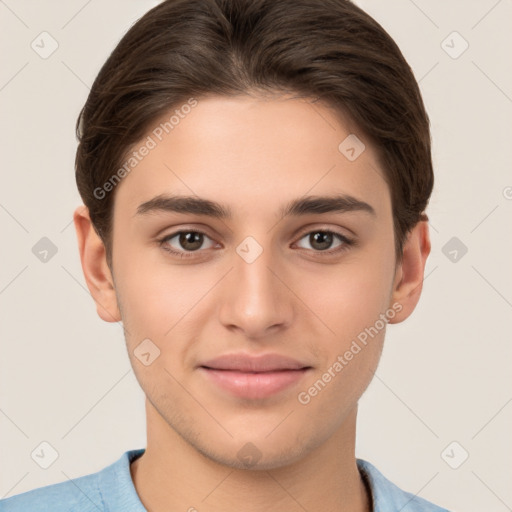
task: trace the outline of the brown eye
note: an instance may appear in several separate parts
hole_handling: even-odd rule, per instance
[[[174,254],[184,255],[191,252],[198,251],[201,249],[207,249],[213,247],[214,243],[208,236],[201,232],[195,231],[180,231],[169,235],[160,240],[160,244],[165,250]]]
[[[200,248],[203,243],[204,234],[196,232],[183,232],[179,234],[179,243],[182,248],[189,251],[194,251]]]
[[[334,238],[332,233],[324,232],[318,232],[309,234],[309,242],[312,247],[318,250],[325,250],[330,249]]]
[[[326,230],[318,230],[308,233],[302,237],[298,243],[299,247],[307,249],[312,249],[316,252],[326,251],[330,249],[340,249],[353,243],[350,240],[341,234]],[[304,241],[309,245],[309,247],[300,244]]]

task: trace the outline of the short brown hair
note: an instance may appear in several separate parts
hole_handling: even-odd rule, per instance
[[[156,119],[188,99],[211,95],[229,96],[259,91],[263,93],[294,93],[303,97],[319,99],[353,122],[376,148],[390,191],[393,211],[396,260],[401,262],[403,243],[408,233],[420,220],[428,220],[424,212],[433,188],[433,175],[429,123],[418,85],[410,68],[394,41],[376,21],[348,0],[166,0],[148,12],[129,29],[101,68],[77,121],[76,183],[83,201],[88,208],[94,228],[104,243],[108,262],[112,263],[112,218],[115,190],[101,198],[94,192],[111,178],[122,164],[130,148],[146,134]]]

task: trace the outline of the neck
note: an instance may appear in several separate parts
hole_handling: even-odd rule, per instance
[[[221,512],[243,511],[252,512],[264,510],[271,512],[285,510],[322,510],[326,512],[371,512],[371,502],[365,485],[357,468],[355,456],[355,430],[357,407],[350,413],[340,427],[325,443],[294,463],[269,470],[236,469],[219,463],[200,453],[173,430],[147,400],[146,405],[148,423],[146,452],[130,465],[131,475],[138,494],[146,509],[156,512],[171,510]]]

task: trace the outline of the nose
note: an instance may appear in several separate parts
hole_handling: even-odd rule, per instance
[[[247,339],[260,339],[285,329],[291,325],[293,318],[293,295],[284,283],[287,281],[284,272],[271,255],[270,251],[264,250],[256,260],[249,263],[237,254],[234,254],[232,271],[227,275],[222,284],[223,288],[218,296],[220,301],[219,310],[219,319],[225,328],[234,331],[240,331]]]

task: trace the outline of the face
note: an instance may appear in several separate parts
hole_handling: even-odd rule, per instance
[[[134,149],[155,144],[116,188],[113,227],[113,280],[131,362],[138,380],[151,405],[162,421],[201,453],[218,462],[241,468],[251,459],[262,468],[279,467],[303,457],[331,437],[354,411],[378,364],[387,321],[402,307],[392,301],[395,272],[394,237],[390,193],[374,151],[364,136],[321,104],[286,96],[269,99],[212,97],[198,100],[169,132],[151,131]],[[361,153],[353,138],[339,146],[352,133],[366,145]]]

